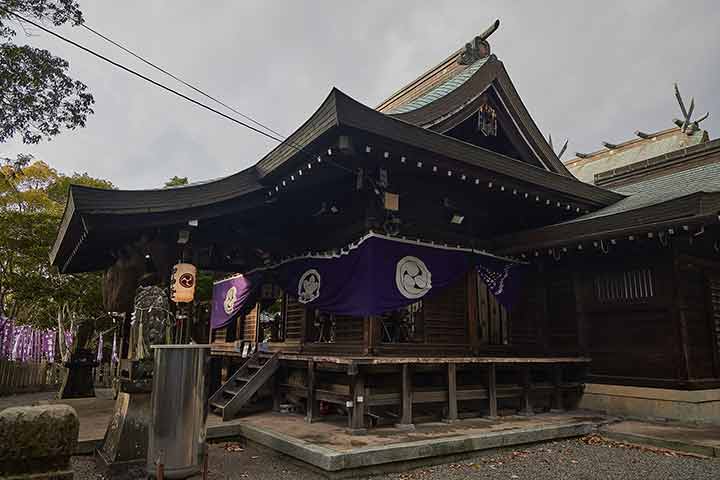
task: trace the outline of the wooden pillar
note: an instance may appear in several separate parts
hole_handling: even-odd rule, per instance
[[[552,380],[553,386],[552,401],[551,412],[562,412],[563,410],[562,374],[562,365],[557,364],[552,366]]]
[[[458,417],[457,390],[457,378],[456,363],[447,363],[448,385],[448,413],[445,422],[452,422],[457,421]]]
[[[364,332],[363,336],[364,344],[364,350],[365,354],[372,355],[380,342],[381,338],[379,319],[374,316],[366,316],[364,319]]]
[[[283,374],[282,368],[278,368],[273,376],[272,381],[272,391],[273,405],[272,409],[275,413],[280,411],[280,406],[282,402],[281,381]]]
[[[529,365],[522,365],[520,371],[522,390],[521,405],[520,414],[528,416],[535,414],[533,410],[530,396],[531,392],[531,373]]]
[[[401,418],[400,423],[396,425],[398,428],[405,429],[414,429],[414,426],[412,422],[412,375],[411,366],[407,364],[403,364],[401,368],[401,373],[402,377],[401,384]]]
[[[305,422],[311,423],[319,417],[318,407],[315,395],[315,365],[313,360],[308,360],[307,371],[307,401]]]
[[[467,316],[469,343],[471,350],[474,355],[478,355],[480,348],[479,319],[478,312],[478,275],[474,268],[468,273],[467,286]]]
[[[365,381],[364,372],[358,370],[357,374],[351,377],[351,391],[353,404],[351,414],[351,434],[362,434],[366,433],[365,424],[365,400],[364,396],[365,392]]]
[[[487,383],[489,410],[489,418],[494,419],[498,417],[497,387],[496,370],[496,365],[493,363],[488,363],[488,376]]]

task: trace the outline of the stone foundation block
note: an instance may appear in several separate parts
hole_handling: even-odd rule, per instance
[[[27,407],[15,407],[6,409],[0,412],[0,480],[31,479],[73,479],[73,474],[70,459],[77,446],[79,429],[79,422],[77,414],[73,408],[67,405],[58,404]]]

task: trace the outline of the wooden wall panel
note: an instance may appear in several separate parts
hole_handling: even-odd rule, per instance
[[[344,316],[338,315],[335,319],[335,343],[352,344],[362,345],[363,341],[363,324],[364,320],[362,317]]]
[[[714,346],[715,362],[715,375],[720,378],[720,272],[715,271],[709,272],[708,279],[709,284],[708,295],[708,301],[711,312],[712,338]]]
[[[239,327],[238,331],[240,332],[239,339],[246,341],[253,342],[257,341],[258,315],[258,309],[257,304],[251,311],[239,320]]]
[[[295,299],[286,295],[286,333],[285,337],[286,341],[299,341],[303,339],[304,335],[303,326],[305,325],[306,307]]]
[[[517,303],[510,312],[509,333],[509,344],[515,348],[536,351],[540,348],[542,328],[545,317],[545,286],[541,279],[540,275],[533,272],[528,272],[527,277],[523,281],[522,292],[518,299]]]
[[[432,294],[423,300],[425,340],[429,344],[469,344],[467,321],[467,282],[464,277],[455,284]]]
[[[591,371],[593,375],[665,379],[677,378],[677,367],[675,355],[675,344],[677,340],[677,330],[673,317],[667,309],[652,310],[619,311],[603,312],[596,311],[588,314],[590,350],[592,360]]]
[[[715,377],[715,357],[713,335],[714,328],[711,307],[708,301],[709,290],[711,286],[708,281],[708,277],[700,266],[682,262],[677,272],[678,292],[678,311],[685,333],[686,348],[688,357],[689,378],[702,379]]]
[[[548,282],[547,291],[548,339],[548,345],[552,352],[560,352],[567,353],[579,351],[578,324],[578,313],[572,274],[568,272],[559,272]]]

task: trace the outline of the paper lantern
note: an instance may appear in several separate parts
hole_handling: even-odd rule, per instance
[[[195,291],[197,270],[194,265],[186,263],[179,263],[173,267],[171,281],[171,300],[177,303],[185,303],[193,301]]]

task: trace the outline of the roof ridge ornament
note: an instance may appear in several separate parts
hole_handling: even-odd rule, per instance
[[[566,139],[563,145],[560,150],[557,154],[558,159],[560,159],[563,155],[568,147],[569,139]],[[555,151],[551,134],[548,134],[548,142],[553,152]]]
[[[691,135],[700,130],[699,124],[709,117],[709,112],[694,121],[691,120],[692,115],[695,107],[694,97],[691,97],[690,107],[687,110],[686,108],[679,90],[677,82],[675,82],[674,87],[675,95],[680,107],[683,116],[683,120],[673,119],[673,123],[680,127],[682,132]]]
[[[497,30],[500,24],[500,20],[496,19],[484,32],[479,35],[474,37],[472,41],[465,44],[465,49],[460,54],[458,58],[458,63],[462,65],[469,65],[476,62],[477,60],[488,57],[491,53],[491,49],[487,39],[491,35]]]

